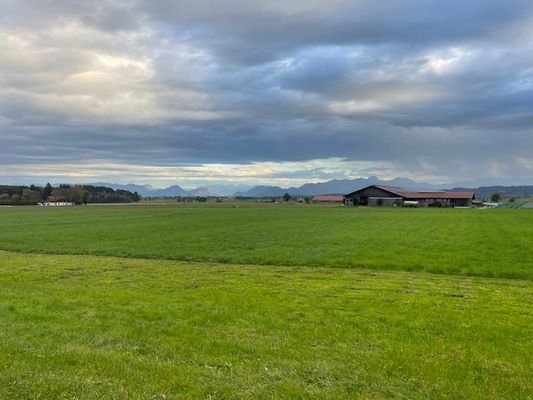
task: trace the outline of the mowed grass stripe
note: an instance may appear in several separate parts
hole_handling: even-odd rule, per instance
[[[529,281],[434,275],[414,272],[373,272],[368,270],[296,267],[266,267],[83,256],[34,255],[0,252],[0,398],[20,399],[37,398],[146,398],[233,398],[496,399],[530,399],[532,366],[533,287]]]
[[[64,254],[85,254],[233,263],[240,264],[327,266],[337,267],[362,267],[383,270],[414,270],[438,273],[507,278],[533,279],[533,213],[529,210],[391,209],[365,209],[303,205],[261,205],[238,203],[236,208],[226,203],[221,205],[115,206],[53,209],[41,208],[12,208],[0,210],[0,249],[25,252]]]

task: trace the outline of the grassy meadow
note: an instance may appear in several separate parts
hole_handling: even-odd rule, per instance
[[[499,208],[513,208],[515,209],[526,208],[530,209],[533,208],[533,198],[517,198],[512,201],[508,199],[504,199],[504,200],[499,203],[501,204],[497,207]]]
[[[61,208],[14,207],[0,210],[0,249],[23,252],[113,256],[218,262],[243,264],[357,267],[385,270],[411,270],[479,276],[533,279],[533,214],[527,210],[419,209],[356,208],[300,205],[278,205],[242,203],[237,207],[223,203],[202,205],[140,205]]]
[[[328,206],[241,203],[177,204],[173,203],[61,208],[13,207],[0,210],[0,399],[285,399],[531,399],[533,391],[533,212],[528,210],[412,209],[363,209]]]
[[[0,371],[0,398],[91,399],[107,398],[126,399],[327,398],[368,399],[531,399],[533,302],[533,287],[526,281],[435,275],[415,272],[374,272],[369,270],[296,267],[230,265],[86,256],[34,255],[0,252]]]

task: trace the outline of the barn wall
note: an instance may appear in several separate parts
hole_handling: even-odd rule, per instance
[[[348,196],[352,200],[354,205],[360,204],[361,205],[369,205],[369,198],[373,197],[378,198],[398,198],[398,196],[382,189],[375,187],[369,187],[362,189],[353,193]],[[377,205],[376,203],[371,205]],[[390,204],[394,203],[394,201]]]
[[[371,206],[382,206],[386,207],[401,206],[403,203],[403,199],[396,197],[377,197],[379,198],[374,197],[370,197],[368,200],[368,205]]]
[[[453,206],[462,207],[471,207],[472,205],[472,200],[468,199],[451,199],[450,202]]]

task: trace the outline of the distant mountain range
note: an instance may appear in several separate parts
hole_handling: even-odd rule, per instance
[[[158,189],[160,188],[155,188],[150,185],[124,184],[118,184],[102,182],[97,182],[92,185],[99,186],[104,186],[109,187],[116,190],[118,189],[131,191],[132,192],[136,192],[140,195],[144,197],[161,197],[192,196],[188,191],[186,191],[178,185],[174,185],[166,188]]]
[[[257,186],[247,191],[235,193],[235,197],[272,197],[281,196],[285,193],[289,193],[292,196],[306,196],[330,194],[346,194],[372,184],[401,187],[416,189],[421,190],[425,189],[430,190],[437,190],[442,188],[442,186],[425,183],[417,182],[407,178],[397,178],[390,180],[381,180],[376,177],[372,176],[368,178],[364,178],[337,180],[332,180],[325,182],[305,184],[299,187],[282,188],[277,186]]]
[[[205,197],[230,196],[239,188],[247,188],[250,186],[222,185],[214,185],[211,187],[199,187],[192,189],[185,189],[178,185],[174,185],[166,188],[155,188],[150,185],[126,184],[120,184],[101,182],[91,184],[97,186],[105,186],[116,190],[118,189],[127,190],[132,192],[136,192],[143,197],[194,197],[198,196]]]
[[[478,187],[467,182],[437,185],[423,182],[419,182],[406,178],[395,178],[391,180],[382,180],[374,176],[367,178],[332,180],[326,182],[310,183],[297,187],[284,188],[277,186],[267,186],[263,185],[252,187],[247,187],[232,185],[214,185],[206,187],[200,187],[193,189],[185,189],[178,185],[174,185],[166,188],[155,188],[149,185],[125,184],[116,184],[100,182],[92,185],[105,186],[115,189],[121,189],[136,192],[144,197],[194,197],[198,196],[205,197],[226,196],[259,198],[264,197],[281,197],[284,193],[288,193],[292,196],[308,196],[330,194],[346,194],[372,184],[388,186],[393,186],[418,190],[452,190],[461,191],[470,190],[475,192],[477,198],[488,198],[492,193],[497,192],[506,197],[526,197],[533,196],[533,186],[484,186]],[[233,191],[239,187],[241,191]]]

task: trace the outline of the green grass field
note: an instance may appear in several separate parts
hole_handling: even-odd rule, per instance
[[[525,210],[421,209],[365,209],[300,205],[257,205],[244,203],[245,207],[234,208],[226,205],[183,206],[110,206],[55,209],[45,208],[12,208],[0,210],[0,249],[24,252],[102,255],[247,264],[358,267],[387,270],[416,270],[438,273],[528,279],[533,280],[533,213]]]
[[[533,214],[530,210],[366,209],[306,205],[224,204],[97,206],[52,209],[15,207],[0,210],[0,399],[228,399],[329,398],[362,399],[527,399],[533,398]]]
[[[503,200],[498,207],[499,208],[512,208],[516,209],[525,208],[531,209],[533,204],[533,198],[518,198],[513,201],[512,202],[507,199]]]
[[[87,256],[28,255],[0,252],[0,353],[0,398],[10,399],[185,398],[338,398],[391,399],[531,399],[533,300],[532,285],[524,281],[463,277],[451,277],[419,273],[299,267],[271,267],[197,264],[157,260],[141,260]]]

